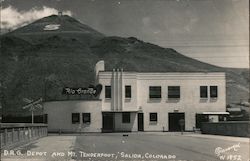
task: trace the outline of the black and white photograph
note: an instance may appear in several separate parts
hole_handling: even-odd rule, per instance
[[[243,0],[0,0],[0,123],[0,161],[250,161],[250,149],[249,42],[249,0]]]

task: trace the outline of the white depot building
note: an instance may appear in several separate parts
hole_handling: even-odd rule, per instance
[[[200,127],[200,122],[213,122],[224,121],[226,113],[226,98],[225,73],[219,72],[161,72],[157,73],[147,72],[127,72],[120,69],[115,69],[112,71],[105,71],[104,65],[104,61],[99,61],[96,65],[96,83],[100,88],[95,87],[86,89],[72,89],[68,88],[67,92],[71,94],[97,94],[94,99],[55,101],[45,102],[44,105],[45,112],[47,116],[48,130],[52,132],[58,131],[65,132],[109,132],[132,131],[181,131],[182,127],[186,131],[191,131],[196,127]]]

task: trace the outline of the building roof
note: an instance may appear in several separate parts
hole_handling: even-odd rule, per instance
[[[225,115],[229,115],[229,112],[200,112],[202,113],[197,113],[199,114],[212,115],[217,115],[221,114]]]

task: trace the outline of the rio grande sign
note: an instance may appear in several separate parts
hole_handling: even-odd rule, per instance
[[[95,86],[91,85],[88,87],[87,88],[81,87],[76,88],[66,87],[63,88],[62,94],[69,95],[90,95],[95,96],[95,97],[99,95],[102,89],[102,85],[100,84],[99,84]]]

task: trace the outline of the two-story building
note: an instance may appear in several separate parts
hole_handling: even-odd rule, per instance
[[[112,71],[105,71],[104,65],[104,61],[99,61],[96,65],[96,83],[102,86],[98,99],[88,100],[72,100],[45,102],[44,106],[48,119],[48,125],[49,131],[56,131],[60,130],[64,132],[108,132],[131,131],[180,131],[182,127],[186,131],[192,131],[194,127],[199,127],[200,121],[210,121],[217,122],[223,120],[226,113],[226,98],[225,73],[219,72],[208,72],[204,73],[200,72],[158,72],[154,73],[150,72],[128,72],[121,69],[115,69]]]

